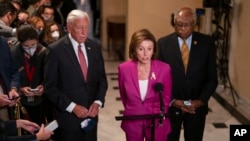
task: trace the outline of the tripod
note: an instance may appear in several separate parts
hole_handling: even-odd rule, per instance
[[[228,71],[229,55],[229,47],[230,49],[229,40],[230,40],[229,37],[231,29],[231,25],[230,12],[231,8],[227,2],[226,4],[223,0],[220,0],[216,6],[214,8],[213,6],[214,14],[215,19],[211,22],[216,25],[216,28],[212,36],[214,37],[217,48],[217,61],[219,74],[219,78],[220,78],[222,83],[225,87],[230,89],[232,96],[234,104],[234,106],[237,106],[236,102],[236,98],[239,99],[239,95],[238,94],[234,88],[231,82]],[[223,22],[221,22],[221,21],[225,21]]]

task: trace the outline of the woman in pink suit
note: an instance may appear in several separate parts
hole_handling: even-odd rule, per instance
[[[152,115],[161,113],[160,106],[160,102],[159,93],[155,89],[155,85],[161,83],[163,88],[162,94],[164,106],[164,112],[167,113],[171,98],[172,81],[171,70],[169,65],[154,59],[157,53],[156,40],[154,36],[151,32],[146,29],[142,29],[135,32],[132,36],[129,48],[129,57],[132,59],[118,66],[118,76],[119,89],[122,102],[125,109],[123,115],[125,116],[148,115]],[[127,141],[151,141],[151,119],[137,119],[135,120],[123,120],[121,126],[125,133]],[[166,116],[161,123],[159,118],[156,118],[155,122],[154,137],[155,135],[154,141],[166,141],[167,137],[171,130],[169,119]]]

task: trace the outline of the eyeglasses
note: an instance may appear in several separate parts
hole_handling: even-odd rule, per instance
[[[179,28],[185,27],[183,28],[191,27],[195,24],[191,23],[185,23],[177,22],[176,21],[175,26]]]

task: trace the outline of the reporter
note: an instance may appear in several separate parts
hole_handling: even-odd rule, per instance
[[[26,120],[19,119],[17,120],[4,121],[0,120],[0,141],[20,141],[35,140],[39,141],[42,140],[46,140],[50,138],[53,133],[54,135],[53,131],[49,131],[45,129],[43,123],[40,128],[36,123]],[[7,95],[0,95],[0,108],[11,105],[15,100],[9,100],[9,99]],[[31,135],[17,136],[16,137],[17,132],[16,128],[21,128],[31,133]],[[37,131],[38,131],[36,134],[34,133]],[[38,130],[39,128],[39,132]]]
[[[43,77],[44,69],[44,61],[46,54],[46,48],[39,43],[38,38],[38,34],[35,28],[30,24],[26,24],[18,27],[17,30],[17,38],[19,43],[12,47],[11,51],[13,59],[18,68],[18,72],[20,77],[20,86],[19,90],[21,97],[20,101],[23,107],[27,110],[27,114],[21,115],[21,118],[27,119],[40,125],[43,123],[46,123],[46,118],[45,114],[47,105],[46,98],[44,95]],[[51,112],[50,115],[54,115]]]
[[[1,133],[0,136],[0,141],[22,141],[35,140],[39,141],[42,140],[46,140],[50,138],[53,133],[53,131],[50,131],[45,129],[43,123],[40,128],[36,123],[26,120],[18,119],[20,120],[2,121],[1,122],[1,128],[4,128],[0,130],[5,132],[3,133]],[[18,136],[14,136],[16,133],[16,128],[21,128],[31,133],[30,135]],[[35,135],[35,133],[39,128],[39,130]]]
[[[19,88],[20,82],[19,83],[20,79],[18,72],[18,68],[14,62],[13,58],[12,58],[9,46],[6,38],[0,36],[0,67],[0,90],[1,102],[0,117],[3,120],[9,120],[9,113],[11,113],[10,107],[14,105],[18,99],[16,100],[9,101],[6,99],[10,98],[10,99],[18,96],[17,89]],[[5,102],[6,105],[2,106],[2,101],[6,101]]]

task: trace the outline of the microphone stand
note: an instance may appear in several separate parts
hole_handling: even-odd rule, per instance
[[[156,83],[154,87],[155,91],[158,92],[159,96],[160,106],[160,111],[162,115],[161,114],[160,123],[161,125],[163,123],[164,115],[164,105],[162,93],[163,89],[163,84],[161,83]]]
[[[161,116],[160,119],[160,124],[164,123],[163,122],[164,117],[165,119],[164,112],[164,104],[163,99],[162,92],[160,89],[159,93],[160,107]]]
[[[154,141],[155,133],[155,121],[158,117],[161,121],[162,120],[166,117],[168,117],[168,114],[166,113],[162,113],[162,112],[158,114],[153,114],[137,115],[121,116],[116,116],[115,119],[118,120],[138,120],[147,119],[151,119],[151,123],[152,122],[150,127],[151,129],[151,141]]]

